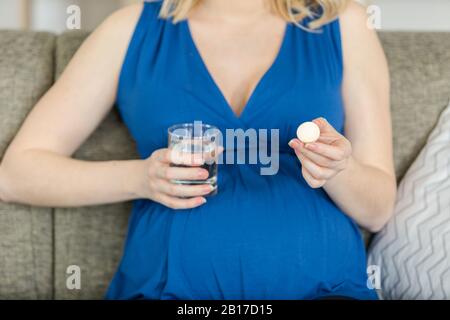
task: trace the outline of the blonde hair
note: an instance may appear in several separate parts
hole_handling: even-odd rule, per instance
[[[272,8],[275,12],[288,22],[291,22],[298,25],[307,17],[314,18],[309,22],[307,27],[314,30],[334,20],[346,7],[350,0],[269,0]],[[165,18],[172,18],[173,22],[176,23],[186,18],[190,10],[202,0],[163,0],[162,7],[160,13],[160,17]],[[320,11],[321,15],[317,15],[318,11]]]

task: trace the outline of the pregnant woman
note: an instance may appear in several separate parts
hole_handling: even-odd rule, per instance
[[[375,32],[367,27],[365,10],[358,4],[343,0],[166,0],[141,3],[125,8],[112,15],[85,41],[61,77],[35,107],[7,151],[0,168],[0,193],[4,201],[44,206],[83,206],[135,200],[122,260],[106,295],[110,299],[315,299],[337,296],[373,300],[377,294],[367,287],[365,251],[358,226],[374,232],[379,231],[391,215],[396,187],[393,169],[389,104],[389,82],[386,61]],[[224,164],[219,166],[218,195],[205,197],[211,190],[209,185],[183,186],[171,183],[172,179],[202,180],[208,173],[194,164],[185,168],[169,167],[170,155],[167,149],[167,127],[196,120],[215,125],[223,132],[227,129],[279,129],[279,171],[274,175],[261,175],[258,164]],[[134,140],[142,160],[91,162],[72,159],[72,155],[97,127],[115,103]],[[317,142],[305,145],[295,138],[298,124],[313,120],[321,128],[321,136]]]

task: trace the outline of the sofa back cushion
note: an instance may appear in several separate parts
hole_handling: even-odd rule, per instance
[[[428,136],[434,127],[441,113],[447,105],[450,98],[450,33],[420,33],[398,32],[381,32],[380,37],[388,59],[391,76],[391,102],[393,126],[394,150],[395,167],[398,180],[400,180],[425,144]]]
[[[0,202],[0,299],[47,299],[52,297],[53,282],[52,263],[52,210],[27,206],[9,205]],[[52,83],[54,74],[53,59],[55,36],[45,33],[38,33],[11,31],[0,31],[0,160],[2,159],[5,149],[18,130],[26,116],[40,97],[48,90]]]
[[[54,226],[55,238],[55,299],[83,299],[102,298],[115,271],[122,254],[122,249],[127,227],[128,216],[131,209],[131,203],[124,203],[112,205],[65,209],[55,208]],[[134,144],[125,127],[121,122],[117,111],[113,110],[89,139],[75,154],[75,158],[89,160],[109,160],[114,159],[121,160],[138,158]],[[55,79],[59,76],[87,35],[82,32],[70,32],[59,36],[56,43],[55,64]],[[81,270],[81,290],[68,290],[66,286],[67,268],[72,265],[78,265]]]

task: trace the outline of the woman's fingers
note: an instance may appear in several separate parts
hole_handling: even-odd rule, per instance
[[[306,148],[304,144],[300,147],[300,152],[309,159],[316,164],[322,167],[329,168],[338,168],[340,163],[340,162],[321,155],[310,150]]]
[[[224,150],[223,146],[218,146],[216,149],[210,152],[198,153],[185,152],[180,148],[168,149],[168,148],[156,150],[152,155],[152,156],[156,161],[167,164],[173,164],[187,166],[200,166],[206,163],[216,162],[218,157]]]
[[[311,120],[319,127],[321,134],[325,134],[340,135],[336,130],[325,118],[321,117]]]
[[[167,195],[174,197],[192,197],[205,196],[213,191],[213,187],[209,184],[195,185],[188,185],[182,184],[172,183],[166,180],[160,179],[162,180],[157,181],[159,191]]]
[[[319,180],[314,178],[305,167],[302,167],[302,174],[305,179],[305,180],[311,188],[319,188],[323,186],[326,182],[326,180]]]
[[[310,143],[305,145],[305,148],[315,153],[329,158],[333,160],[338,161],[345,159],[347,156],[347,151],[343,147],[332,145],[326,144],[319,142],[313,142],[315,143]]]
[[[176,149],[170,149],[166,148],[162,149],[156,151],[152,154],[158,162],[169,164],[170,163],[179,165],[192,166],[199,166],[204,164],[204,158],[201,153],[192,153],[182,152]]]
[[[338,162],[342,159],[338,157],[341,155],[339,148],[325,144],[319,143],[318,142],[306,144],[297,139],[294,139],[289,142],[289,144],[296,152],[306,155],[312,160],[321,166],[333,168]]]
[[[352,152],[351,143],[337,131],[323,118],[318,118],[312,121],[319,126],[320,132],[320,137],[316,142],[304,144],[299,139],[294,139],[289,142],[289,146],[294,149],[295,153],[302,164],[302,175],[310,186],[314,188],[322,187],[327,181],[335,176],[339,172],[345,169],[347,161]]]
[[[204,161],[201,156],[170,150],[166,148],[154,151],[148,160],[148,170],[147,193],[149,198],[170,208],[177,209],[188,209],[200,206],[206,202],[205,196],[209,194],[213,191],[213,187],[209,184],[193,185],[187,185],[172,183],[173,180],[181,180],[194,181],[205,180],[209,177],[209,172],[203,168],[199,167]],[[181,166],[171,166],[171,164],[177,164]]]
[[[341,137],[334,134],[321,134],[318,139],[317,142],[321,142],[327,144],[333,144],[340,139],[341,139]]]
[[[156,176],[161,179],[172,180],[204,180],[208,178],[209,172],[205,169],[198,167],[175,167],[165,164],[156,168]]]
[[[206,203],[206,199],[202,197],[198,197],[185,199],[182,199],[164,194],[160,194],[156,197],[156,201],[170,208],[175,209],[189,209],[198,207]]]
[[[313,169],[313,171],[317,171],[318,169],[316,165],[315,165],[304,156],[299,150],[295,149],[294,149],[296,154],[300,161],[302,165],[302,174],[304,178],[308,185],[312,188],[319,188],[323,186],[326,182],[326,178],[320,178],[316,177],[321,175],[319,174],[312,174],[309,170],[309,169]]]
[[[305,148],[304,146],[301,150],[301,151],[305,156],[313,162],[321,167],[325,168],[329,168],[335,170],[341,170],[345,168],[345,160],[333,160],[327,157],[321,155]]]
[[[295,152],[297,156],[300,160],[302,165],[310,174],[314,179],[321,180],[326,180],[334,176],[335,175],[335,171],[327,168],[321,167],[313,162],[304,155],[300,152],[302,151],[295,150]]]

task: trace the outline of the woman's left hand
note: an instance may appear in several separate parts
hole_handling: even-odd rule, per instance
[[[349,160],[351,159],[352,149],[350,141],[338,132],[323,118],[318,118],[312,121],[320,127],[320,138],[315,142],[306,144],[302,142],[297,138],[293,139],[289,142],[289,146],[293,148],[302,165],[302,175],[310,187],[315,188],[319,188],[325,185],[331,179],[347,167]]]

